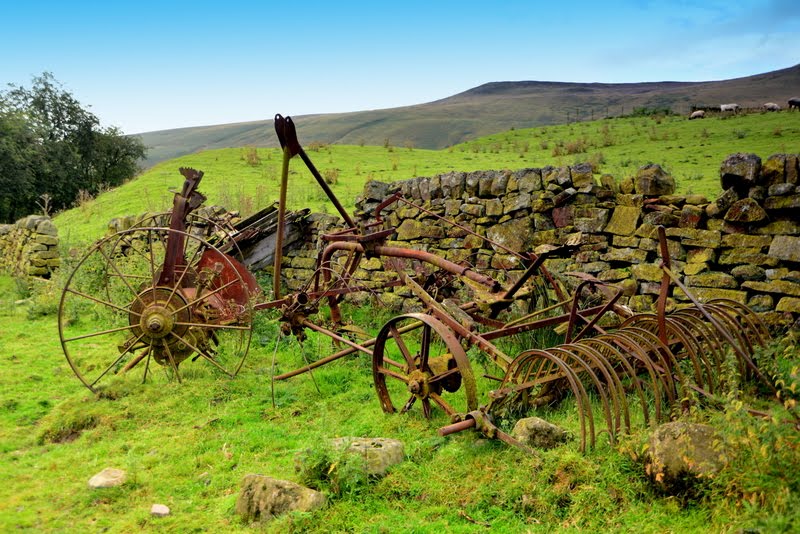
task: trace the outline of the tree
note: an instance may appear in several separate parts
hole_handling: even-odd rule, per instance
[[[0,219],[8,222],[37,210],[37,200],[44,194],[49,194],[55,211],[73,205],[80,191],[93,195],[103,188],[122,184],[138,172],[138,161],[145,157],[145,147],[139,138],[124,136],[118,128],[101,128],[97,117],[87,110],[48,73],[34,78],[31,89],[12,85],[8,91],[0,94],[0,157],[7,160],[0,162],[0,186],[6,185],[10,187],[0,189]]]

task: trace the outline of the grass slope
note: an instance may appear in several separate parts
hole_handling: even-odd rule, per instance
[[[351,210],[366,181],[373,179],[386,182],[447,172],[529,167],[558,166],[590,161],[598,173],[608,173],[618,179],[633,175],[641,165],[658,162],[676,178],[678,192],[706,194],[711,200],[719,191],[719,165],[727,155],[737,152],[753,152],[764,158],[775,153],[800,153],[800,113],[782,112],[777,113],[758,113],[727,117],[715,115],[703,120],[689,121],[681,117],[635,117],[608,119],[537,128],[512,130],[441,150],[426,150],[405,146],[320,145],[299,137],[319,171],[337,181],[332,188],[342,203]],[[180,157],[157,165],[130,182],[56,216],[55,222],[65,243],[79,245],[100,238],[111,218],[170,209],[170,189],[179,188],[182,181],[177,168],[187,166],[204,170],[205,177],[200,189],[208,198],[208,203],[239,210],[246,215],[275,201],[278,195],[281,154],[278,149],[231,148],[205,151]],[[290,207],[294,209],[309,207],[316,212],[331,209],[320,189],[299,159],[293,162],[288,192]],[[247,155],[257,150],[258,162],[249,165]]]
[[[800,518],[796,429],[784,423],[788,416],[779,406],[749,399],[733,388],[720,402],[723,412],[699,410],[690,416],[721,428],[732,447],[728,469],[692,497],[682,499],[661,495],[649,485],[638,457],[643,448],[644,433],[633,434],[617,450],[601,438],[596,449],[583,457],[570,444],[532,456],[468,432],[445,438],[436,437],[435,429],[449,422],[438,410],[430,423],[416,409],[404,416],[382,414],[372,386],[370,362],[364,357],[341,360],[285,382],[270,383],[271,368],[280,373],[331,351],[330,343],[311,335],[302,348],[292,339],[277,339],[277,320],[267,315],[259,316],[250,356],[236,379],[218,377],[201,361],[183,363],[184,383],[164,382],[159,372],[154,384],[118,383],[95,396],[78,384],[64,360],[56,337],[56,284],[39,286],[31,295],[7,276],[0,276],[0,476],[0,531],[45,532],[87,531],[252,532],[233,512],[241,479],[250,472],[299,481],[295,460],[309,450],[323,450],[328,439],[345,436],[379,436],[403,440],[407,459],[381,480],[367,480],[354,474],[343,457],[324,476],[306,480],[328,494],[330,506],[317,512],[289,514],[261,528],[267,532],[474,532],[490,529],[497,532],[732,532],[755,528],[771,532],[789,532]],[[128,482],[120,488],[90,490],[86,481],[106,466],[120,468],[128,472]],[[383,309],[368,308],[357,313],[357,323],[373,333],[388,316]],[[574,405],[568,401],[543,416],[575,431]],[[796,369],[782,374],[789,400],[795,399],[800,378]],[[740,399],[772,413],[772,419],[759,420],[747,415]],[[173,514],[162,519],[149,516],[154,502],[169,505]],[[788,366],[800,364],[796,347],[782,352]],[[475,362],[477,376],[498,371]],[[491,383],[481,379],[479,391],[482,402]]]

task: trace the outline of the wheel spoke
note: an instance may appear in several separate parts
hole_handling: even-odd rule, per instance
[[[120,278],[126,287],[128,288],[135,299],[141,301],[137,291],[129,284],[127,279],[119,269],[115,262],[106,254],[104,250],[101,247],[97,249],[104,258],[106,259],[107,265],[110,265]]]
[[[431,327],[427,324],[423,326],[423,329],[420,350],[420,368],[424,370],[427,368],[428,361],[430,353],[431,337]]]
[[[180,384],[182,381],[178,368],[177,364],[170,349],[168,343],[163,344],[164,349],[167,354],[171,369],[172,368],[176,378]]]
[[[184,343],[199,355],[201,356],[227,375],[233,377],[234,375],[228,371],[213,358],[204,351],[193,344],[187,339],[171,331],[172,336]]]
[[[78,340],[105,335],[106,334],[118,332],[128,330],[132,330],[134,327],[131,325],[126,325],[126,326],[114,328],[82,335],[69,338],[65,338],[63,341],[66,343]],[[138,338],[141,339],[141,336]]]
[[[404,405],[400,413],[406,413],[411,409],[417,398],[415,395],[411,395],[407,402]]]
[[[396,344],[403,356],[406,361],[409,370],[414,369],[416,366],[414,360],[412,356],[395,325],[391,325],[390,329],[390,333]]]
[[[384,357],[383,359],[383,363],[396,367],[396,368],[405,370],[406,367],[402,364],[388,358]]]
[[[430,400],[426,397],[421,400],[422,404],[423,414],[426,419],[430,419],[431,415],[431,409]]]
[[[142,334],[128,347],[123,351],[121,353],[101,374],[91,383],[91,387],[94,387],[100,379],[104,377],[108,372],[110,370],[118,364],[122,360],[124,356],[130,352],[132,346],[134,346],[137,342],[141,340],[144,334]]]
[[[68,287],[63,291],[71,293],[86,299],[111,308],[125,313],[132,313],[137,314],[128,309],[98,298],[93,296]]]
[[[459,369],[457,368],[450,369],[438,375],[435,375],[429,378],[428,381],[429,384],[433,384],[443,379],[448,377],[459,373]]]
[[[430,393],[429,398],[434,400],[434,402],[442,408],[447,414],[451,416],[456,413],[454,409],[437,393]]]
[[[379,373],[388,376],[392,377],[405,383],[408,383],[408,377],[392,370],[386,368],[380,365],[377,369]]]

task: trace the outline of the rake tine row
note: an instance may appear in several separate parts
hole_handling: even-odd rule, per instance
[[[720,298],[702,306],[712,321],[698,309],[686,308],[665,316],[661,323],[655,314],[639,314],[628,319],[616,331],[546,349],[523,350],[511,363],[499,388],[493,392],[487,412],[554,405],[570,392],[575,399],[580,425],[580,451],[593,447],[599,434],[607,432],[611,445],[615,444],[620,432],[629,433],[631,428],[631,412],[638,400],[645,426],[662,421],[679,409],[684,409],[696,393],[711,396],[720,389],[723,363],[729,351],[735,356],[740,374],[751,375],[754,347],[764,345],[770,336],[763,324],[749,308],[733,301]],[[591,409],[598,403],[599,409]]]

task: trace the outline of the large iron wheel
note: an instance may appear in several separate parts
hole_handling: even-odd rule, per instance
[[[164,227],[135,227],[112,235],[95,244],[78,263],[65,284],[59,307],[59,334],[64,353],[70,366],[83,384],[94,392],[117,380],[180,380],[186,372],[178,366],[187,359],[205,361],[208,366],[194,366],[190,373],[202,373],[201,367],[208,368],[234,377],[241,368],[249,348],[252,323],[252,295],[257,289],[246,270],[237,262],[198,236]],[[167,266],[169,242],[179,243],[174,268]],[[155,372],[161,366],[164,373]]]
[[[396,409],[392,398],[401,400],[401,413],[408,412],[418,400],[424,416],[431,418],[432,401],[451,417],[477,409],[477,389],[471,366],[463,348],[451,330],[433,316],[417,313],[409,313],[393,318],[385,324],[377,337],[373,353],[373,378],[382,408],[386,413],[394,413]],[[464,394],[454,395],[463,388]]]

